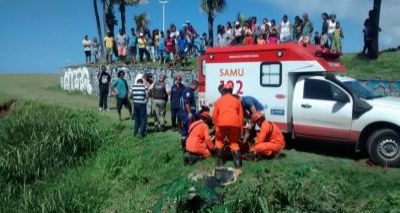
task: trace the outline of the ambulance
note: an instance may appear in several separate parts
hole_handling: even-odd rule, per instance
[[[199,99],[200,105],[206,105],[212,109],[214,103],[220,96],[218,86],[231,81],[234,85],[234,93],[243,96],[253,96],[263,104],[267,120],[276,123],[287,136],[292,139],[301,138],[354,143],[357,151],[366,151],[374,163],[385,166],[400,167],[400,97],[382,97],[377,95],[357,80],[339,75],[346,70],[344,66],[340,63],[339,56],[314,45],[302,45],[295,43],[284,43],[282,44],[237,46],[209,48],[203,56],[199,57],[199,67],[198,78],[200,83],[199,92]]]

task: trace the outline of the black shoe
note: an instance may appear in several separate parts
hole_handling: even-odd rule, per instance
[[[184,165],[192,165],[196,163],[197,161],[205,159],[203,158],[205,157],[190,154],[185,156],[184,157]]]
[[[222,155],[223,155],[222,152],[222,150],[220,149],[215,149],[216,157],[216,165],[217,167],[221,166],[225,164],[225,162]]]
[[[243,157],[243,159],[251,161],[260,161],[262,158],[263,157],[259,154],[255,152],[250,152],[246,153]]]
[[[183,152],[186,152],[186,139],[181,139],[181,147]]]
[[[235,151],[237,152],[232,152],[234,164],[235,167],[238,168],[242,167],[242,162],[241,155],[240,151]]]

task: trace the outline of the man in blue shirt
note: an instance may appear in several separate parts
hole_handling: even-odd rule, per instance
[[[130,118],[132,118],[132,107],[128,98],[128,85],[125,79],[124,78],[125,72],[123,71],[119,71],[117,75],[118,75],[118,79],[114,82],[113,81],[112,88],[113,92],[117,95],[117,109],[120,122],[121,120],[122,122],[121,114],[121,110],[123,105],[129,110]]]
[[[186,41],[185,35],[183,31],[180,31],[180,36],[177,42],[178,46],[179,60],[180,60],[181,66],[183,66],[187,64],[186,51],[187,53],[188,47],[187,49],[188,45],[187,40]],[[185,60],[185,63],[183,63],[183,60]]]
[[[129,53],[131,60],[131,64],[134,65],[136,64],[137,48],[137,37],[134,28],[131,28],[131,36],[129,36],[128,41]]]
[[[247,143],[248,140],[250,136],[255,134],[254,124],[252,121],[252,115],[253,115],[257,112],[264,114],[263,112],[264,110],[264,106],[255,98],[251,96],[243,96],[241,97],[237,95],[234,95],[238,98],[239,98],[242,104],[243,110],[243,114],[247,121],[246,122],[245,133],[243,139],[243,143]]]
[[[170,100],[171,98],[171,120],[172,126],[174,130],[178,130],[178,127],[181,127],[181,119],[178,113],[179,113],[180,103],[180,99],[185,89],[185,87],[182,83],[182,78],[180,75],[176,75],[176,80],[174,85],[172,86],[171,91],[171,95]]]
[[[192,122],[196,115],[196,102],[195,98],[194,93],[197,89],[200,83],[196,80],[192,80],[190,87],[186,87],[180,99],[180,104],[179,115],[182,121],[181,134],[181,143],[183,151],[187,150],[186,149],[186,138],[188,134],[188,131],[190,123]]]

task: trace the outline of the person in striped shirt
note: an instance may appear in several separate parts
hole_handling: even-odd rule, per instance
[[[133,98],[134,112],[134,136],[138,136],[138,132],[140,137],[145,137],[146,130],[147,116],[147,109],[146,105],[147,93],[147,89],[143,82],[143,78],[142,80],[141,78],[136,81],[136,84],[131,86],[131,93]]]

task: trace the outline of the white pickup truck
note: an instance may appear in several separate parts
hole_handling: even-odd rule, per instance
[[[231,81],[235,86],[234,93],[241,95],[256,97],[264,106],[264,111],[267,119],[277,124],[286,135],[292,138],[299,138],[318,139],[326,141],[342,141],[356,144],[356,151],[367,151],[372,161],[382,166],[400,166],[400,98],[377,96],[360,82],[348,77],[332,75],[332,71],[345,71],[344,66],[334,57],[321,55],[318,51],[318,47],[311,45],[306,47],[291,43],[261,46],[245,46],[208,49],[203,57],[199,58],[199,72],[198,76],[200,83],[199,94],[200,104],[212,107],[220,95],[217,89],[218,85]]]

